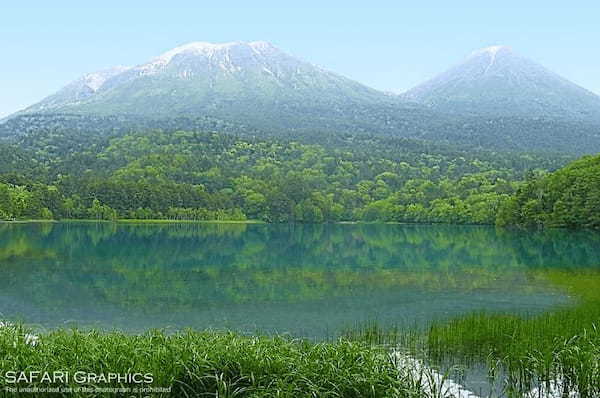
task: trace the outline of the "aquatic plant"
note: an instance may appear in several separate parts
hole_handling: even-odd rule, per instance
[[[529,391],[544,396],[552,392],[557,396],[567,396],[570,392],[582,397],[596,397],[600,395],[600,305],[600,273],[589,270],[574,272],[562,270],[541,270],[531,276],[545,278],[577,299],[573,306],[557,309],[537,316],[527,317],[481,313],[466,315],[448,322],[434,322],[429,329],[425,346],[429,358],[439,361],[450,358],[466,362],[498,362],[506,379],[506,390],[519,394]]]

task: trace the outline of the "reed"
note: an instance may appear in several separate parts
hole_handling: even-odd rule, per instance
[[[464,362],[487,362],[501,367],[506,380],[508,390],[519,394],[529,390],[541,391],[558,390],[562,393],[576,392],[582,397],[600,397],[600,321],[600,276],[597,271],[574,272],[552,270],[539,272],[535,277],[543,277],[575,298],[575,304],[566,308],[560,308],[537,316],[523,317],[511,315],[479,313],[466,316],[446,322],[436,322],[431,325],[427,334],[426,347],[429,358],[440,361],[450,358]]]
[[[370,345],[406,351],[410,355],[424,360],[433,367],[458,369],[484,365],[489,369],[490,385],[499,386],[500,395],[522,397],[526,392],[538,397],[567,396],[574,391],[581,398],[600,396],[600,272],[588,269],[580,271],[548,269],[533,271],[530,276],[555,287],[573,298],[572,303],[535,316],[527,316],[482,312],[468,314],[454,319],[433,321],[425,327],[410,327],[384,326],[376,321],[357,324],[342,333],[344,339],[363,342]]]

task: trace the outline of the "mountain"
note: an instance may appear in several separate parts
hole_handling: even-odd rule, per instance
[[[564,152],[582,154],[600,151],[600,98],[502,46],[491,47],[475,52],[463,63],[400,96],[386,94],[296,58],[263,41],[220,43],[193,42],[173,49],[145,63],[131,67],[119,67],[85,75],[37,104],[0,121],[0,139],[15,139],[20,136],[32,143],[39,131],[41,135],[64,131],[70,138],[72,133],[116,136],[132,131],[164,130],[213,131],[255,137],[287,138],[309,142],[333,141],[346,134],[364,134],[424,140],[461,147],[499,150]]]
[[[68,104],[75,104],[80,103],[91,97],[100,90],[105,82],[115,76],[128,70],[128,67],[119,66],[92,73],[87,74],[69,84],[54,94],[44,99],[40,102],[26,109],[25,113],[35,113],[49,111],[53,111],[62,107]]]
[[[536,63],[515,53],[508,46],[492,46],[474,52],[465,61],[432,79],[404,93],[401,97],[427,106],[438,111],[463,115],[512,116],[531,118],[548,118],[600,122],[600,97],[548,70]]]
[[[392,97],[293,57],[265,41],[214,44],[203,42],[193,42],[168,51],[146,63],[133,67],[121,67],[86,75],[53,95],[26,109],[20,113],[61,113],[111,115],[123,114],[154,117],[195,115],[225,117],[242,116],[252,119],[274,117],[278,114],[289,115],[297,111],[316,110],[334,112],[349,105],[368,105],[394,102]]]

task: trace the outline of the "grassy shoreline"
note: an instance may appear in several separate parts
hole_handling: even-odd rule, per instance
[[[539,275],[578,300],[568,308],[561,308],[528,318],[507,315],[475,314],[465,316],[446,323],[433,324],[429,332],[427,345],[431,356],[442,357],[449,355],[477,361],[493,361],[502,366],[515,387],[529,387],[560,380],[567,394],[575,391],[582,397],[600,397],[600,324],[600,272],[585,270],[575,271],[549,270],[551,271],[539,271]]]
[[[587,268],[531,268],[526,276],[562,292],[574,299],[567,305],[555,308],[541,314],[519,316],[514,314],[472,313],[449,320],[430,322],[426,329],[417,332],[404,328],[386,330],[375,325],[370,329],[356,330],[343,336],[343,340],[323,343],[305,342],[288,338],[242,336],[234,333],[212,332],[188,332],[192,337],[177,338],[188,334],[176,333],[174,337],[165,334],[156,339],[148,337],[154,332],[132,336],[118,332],[108,333],[89,331],[56,330],[42,333],[40,343],[31,356],[20,356],[28,351],[10,350],[10,343],[23,338],[27,333],[23,327],[21,335],[0,330],[0,379],[7,366],[20,366],[25,369],[32,359],[35,366],[40,347],[47,343],[52,345],[52,352],[62,354],[71,339],[95,347],[95,355],[119,355],[109,345],[120,347],[127,353],[126,346],[140,344],[150,350],[172,350],[171,344],[181,344],[193,350],[198,339],[212,338],[214,343],[226,346],[242,341],[246,344],[258,344],[255,340],[271,342],[298,344],[298,351],[310,347],[324,347],[332,352],[330,356],[313,359],[320,361],[334,361],[337,366],[347,366],[346,360],[338,356],[346,343],[365,349],[361,355],[378,355],[385,361],[376,366],[386,366],[386,348],[406,347],[416,341],[423,356],[418,358],[435,365],[455,361],[462,363],[488,364],[490,369],[499,369],[501,376],[518,395],[557,381],[570,392],[576,391],[581,397],[600,397],[600,340],[600,270],[593,261]],[[248,224],[256,221],[119,220],[115,223],[134,224],[229,224]],[[247,373],[236,373],[228,379],[224,396],[230,396],[231,388],[259,388],[253,385],[237,384],[239,379],[252,378],[256,373],[253,368]],[[78,366],[81,357],[76,353],[62,358],[55,366]],[[396,374],[403,382],[398,388],[410,395],[415,382]],[[266,361],[278,352],[269,342],[261,353]],[[329,396],[322,390],[297,390],[309,395]],[[60,222],[97,223],[97,220],[63,220]],[[278,396],[261,390],[253,396]],[[238,363],[224,365],[226,370],[218,370],[223,374]],[[466,285],[460,283],[460,278],[453,278],[464,292]],[[213,376],[203,374],[198,377],[196,373],[188,377],[209,378]],[[501,278],[493,277],[492,282],[497,287]],[[36,223],[40,220],[29,220],[15,223]],[[366,377],[364,373],[354,373],[353,377]],[[269,282],[275,286],[278,282],[272,278]],[[112,370],[112,363],[102,369]],[[509,273],[501,268],[502,277]],[[182,366],[187,369],[191,364],[186,362]],[[335,372],[343,372],[349,370],[340,368]],[[113,231],[116,224],[110,221],[100,221],[113,224]],[[570,256],[566,262],[576,262]],[[42,220],[48,224],[58,221]],[[94,371],[95,366],[84,364]],[[312,387],[319,383],[310,380]],[[366,279],[356,278],[362,284]],[[265,384],[275,383],[273,378]],[[305,373],[298,378],[304,380]],[[10,362],[19,358],[19,362]],[[65,343],[62,347],[58,341]]]
[[[496,384],[500,382],[505,395],[519,397],[531,391],[542,397],[570,396],[595,398],[600,396],[600,314],[600,272],[589,270],[535,270],[529,277],[542,278],[575,299],[571,305],[558,307],[538,315],[526,316],[480,312],[469,314],[445,321],[433,321],[425,331],[412,330],[395,327],[383,327],[374,322],[345,331],[345,337],[351,340],[367,342],[376,346],[400,346],[435,365],[454,364],[461,368],[473,365],[487,367]]]
[[[358,342],[340,340],[326,343],[316,343],[284,337],[247,337],[232,333],[187,331],[174,334],[151,331],[141,335],[133,335],[117,332],[102,333],[97,331],[57,330],[40,335],[36,344],[30,344],[25,337],[28,331],[22,326],[0,328],[0,366],[3,376],[6,371],[25,372],[32,370],[43,372],[67,372],[73,375],[78,371],[96,375],[110,372],[121,374],[136,373],[153,375],[151,386],[169,388],[169,392],[152,394],[157,397],[217,396],[222,397],[373,397],[422,397],[418,383],[399,369],[389,354],[380,348]],[[51,383],[25,382],[21,386],[71,388],[78,386],[72,380]],[[140,387],[132,383],[109,383],[89,382],[88,387]],[[110,394],[76,393],[68,396],[84,397],[91,396],[115,396]],[[0,377],[0,390],[14,386],[7,379]],[[148,396],[133,393],[127,396]]]

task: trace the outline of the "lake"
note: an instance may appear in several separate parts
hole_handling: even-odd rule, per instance
[[[67,222],[54,223],[0,224],[0,318],[44,328],[64,326],[93,327],[139,332],[152,328],[175,330],[188,327],[199,328],[230,329],[243,332],[287,333],[314,338],[333,337],[344,328],[375,320],[384,324],[423,325],[433,319],[442,319],[478,310],[518,313],[534,313],[568,303],[570,298],[532,271],[556,268],[598,267],[600,256],[600,235],[587,232],[503,230],[482,226],[356,224],[307,225],[231,224],[128,224]]]

